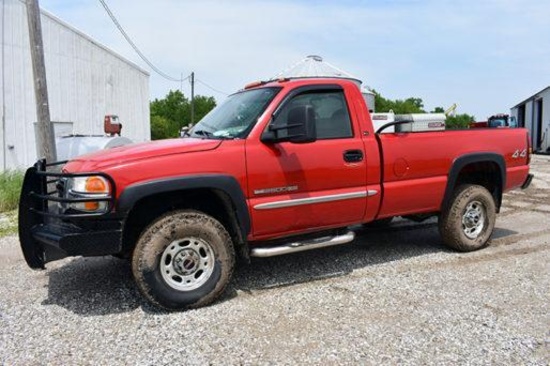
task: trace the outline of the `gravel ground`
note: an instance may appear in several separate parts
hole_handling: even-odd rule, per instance
[[[550,157],[536,156],[531,167],[537,176],[529,190],[506,194],[503,211],[498,217],[492,246],[481,251],[466,254],[449,251],[440,242],[435,219],[419,224],[398,220],[390,230],[364,230],[358,232],[358,239],[350,245],[255,261],[250,265],[239,269],[224,299],[209,307],[180,313],[163,313],[143,302],[133,283],[128,262],[112,258],[73,258],[49,264],[46,271],[32,271],[26,267],[15,236],[0,238],[0,364],[8,364],[279,364],[510,364],[550,365]]]

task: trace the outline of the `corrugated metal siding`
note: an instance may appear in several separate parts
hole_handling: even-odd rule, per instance
[[[74,132],[80,134],[103,134],[103,117],[107,114],[117,114],[123,124],[122,134],[136,142],[150,140],[148,73],[122,58],[51,15],[43,12],[41,18],[42,24],[51,121],[73,122]],[[5,32],[2,37],[5,56],[2,68],[2,83],[5,96],[6,146],[2,146],[2,151],[6,151],[6,166],[3,165],[4,156],[0,156],[0,169],[28,166],[36,160],[34,129],[33,123],[36,117],[27,21],[25,4],[17,0],[3,0],[5,12],[3,28]]]
[[[519,112],[518,110],[519,106],[524,105],[525,107],[525,114],[524,127],[528,129],[531,141],[532,146],[536,145],[535,144],[535,136],[534,130],[535,126],[533,124],[533,104],[532,100],[528,100],[516,106],[511,109],[511,115],[516,117],[519,123]]]
[[[31,154],[35,155],[34,135],[32,122],[35,120],[34,99],[32,79],[32,68],[28,43],[28,32],[26,20],[25,6],[17,1],[4,0],[5,11],[3,28],[5,33],[4,40],[5,64],[2,68],[4,76],[5,109],[6,149],[6,168],[12,168],[29,164],[31,159]]]
[[[532,101],[528,101],[525,105],[525,127],[529,130],[531,141],[532,146],[536,145],[535,144],[535,133],[533,123],[533,103]]]
[[[540,147],[544,151],[550,150],[550,88],[547,88],[512,108],[511,112],[517,119],[518,113],[518,108],[523,105],[525,106],[525,126],[529,131],[532,145],[535,149],[538,145],[537,138],[539,134],[539,127],[537,121],[537,112],[535,106],[535,102],[542,99],[542,129],[540,133],[542,141]]]

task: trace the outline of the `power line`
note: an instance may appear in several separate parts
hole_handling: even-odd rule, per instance
[[[145,63],[147,63],[151,68],[154,71],[161,76],[168,80],[178,82],[182,82],[190,78],[189,76],[183,79],[181,77],[180,79],[170,76],[162,71],[153,64],[139,49],[131,39],[122,27],[108,6],[104,0],[99,0],[102,5],[115,25],[119,30],[127,41]]]
[[[151,68],[154,71],[161,76],[168,80],[182,83],[182,82],[190,79],[191,75],[184,78],[182,77],[178,79],[168,75],[155,66],[139,49],[125,31],[121,25],[104,0],[99,0],[102,5],[115,25],[127,41],[144,62],[148,64]],[[194,79],[209,89],[213,91],[227,96],[230,93],[227,93],[211,86],[200,80]]]
[[[225,92],[224,92],[209,85],[203,81],[198,79],[195,79],[195,81],[201,84],[209,89],[213,91],[224,95],[227,96],[230,94]]]

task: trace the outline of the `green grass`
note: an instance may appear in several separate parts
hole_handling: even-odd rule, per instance
[[[9,235],[13,235],[17,233],[17,210],[6,212],[0,214],[0,237]]]
[[[23,172],[17,171],[6,171],[0,174],[0,212],[4,212],[13,210],[17,208],[22,184],[24,175]]]

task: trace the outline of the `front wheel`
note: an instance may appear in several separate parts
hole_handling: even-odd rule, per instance
[[[225,228],[215,219],[201,212],[186,210],[169,213],[158,219],[143,231],[134,250],[132,261],[132,271],[139,290],[153,304],[169,310],[181,310],[203,306],[212,302],[222,293],[229,282],[235,265],[235,255],[231,239]]]
[[[478,185],[466,184],[458,187],[455,192],[449,208],[439,216],[439,230],[444,243],[448,246],[454,249],[465,252],[476,250],[487,246],[493,231],[496,219],[496,206],[493,197],[487,189]]]

